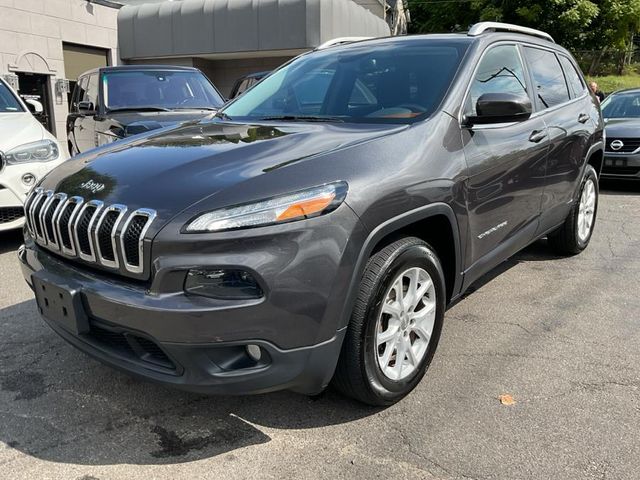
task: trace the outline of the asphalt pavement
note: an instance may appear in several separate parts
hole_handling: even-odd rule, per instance
[[[313,399],[288,392],[246,397],[210,397],[185,393],[140,381],[101,365],[65,343],[39,319],[32,296],[21,276],[16,256],[20,233],[0,233],[0,479],[199,479],[323,478],[608,479],[640,478],[640,183],[604,184],[595,234],[588,250],[572,258],[556,258],[540,240],[490,273],[447,313],[441,341],[431,368],[417,389],[401,403],[386,409],[367,408],[330,390]],[[505,406],[497,398],[505,394],[513,396],[514,404]]]

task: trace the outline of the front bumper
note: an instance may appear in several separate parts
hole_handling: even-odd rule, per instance
[[[604,158],[604,163],[601,176],[605,178],[614,179],[640,179],[640,153],[630,154],[623,154],[606,152]]]
[[[351,245],[352,239],[360,239],[360,222],[347,206],[333,213],[330,220],[319,218],[314,220],[326,226],[309,230],[305,225],[277,227],[290,243],[277,245],[277,252],[244,252],[244,263],[240,265],[258,276],[267,293],[263,299],[221,300],[188,295],[174,287],[183,284],[177,279],[186,271],[177,265],[192,266],[193,257],[185,264],[181,255],[161,256],[156,259],[156,271],[151,284],[137,282],[92,270],[56,256],[27,240],[19,255],[24,278],[34,289],[34,276],[47,276],[53,285],[74,285],[89,323],[87,331],[77,332],[43,315],[53,330],[74,346],[105,363],[143,378],[188,390],[205,393],[246,394],[288,389],[307,394],[319,393],[328,383],[334,372],[345,332],[337,313],[345,304],[348,284],[351,280],[355,250]],[[232,244],[220,246],[220,253],[198,257],[198,266],[239,265],[235,252],[248,246],[236,239]],[[262,356],[258,361],[246,351],[248,345],[260,346]],[[264,236],[276,244],[277,234],[266,230]],[[255,236],[249,243],[259,247],[261,243]],[[305,241],[295,241],[299,233]],[[331,247],[322,252],[319,245]]]

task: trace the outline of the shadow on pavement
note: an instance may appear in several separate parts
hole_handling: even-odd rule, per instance
[[[23,242],[22,230],[20,229],[0,232],[0,254],[6,253],[12,251],[17,251],[18,248]]]
[[[640,180],[621,180],[601,179],[599,183],[600,191],[601,194],[614,196],[623,195],[640,195]]]
[[[28,301],[0,310],[0,324],[6,329],[0,341],[0,440],[15,450],[47,461],[88,465],[133,464],[171,464],[197,460],[228,453],[237,448],[269,442],[271,437],[263,429],[306,429],[351,422],[380,411],[348,400],[330,389],[320,396],[312,398],[287,392],[245,397],[211,397],[188,393],[137,380],[100,364],[67,344],[45,325],[37,315],[34,301]]]

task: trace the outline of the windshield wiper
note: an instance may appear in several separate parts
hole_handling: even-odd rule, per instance
[[[221,110],[217,110],[219,111],[214,115],[214,118],[220,118],[224,120],[228,120],[231,121],[232,119],[231,117],[222,111]]]
[[[212,107],[176,107],[171,109],[172,110],[203,110],[212,111],[216,111],[219,109]]]
[[[265,121],[277,120],[286,121],[297,121],[320,122],[339,122],[343,123],[345,121],[337,117],[308,116],[286,115],[280,116],[272,116],[262,117],[258,120]]]
[[[171,110],[167,108],[163,107],[149,106],[145,106],[141,107],[129,107],[115,108],[109,109],[109,112],[115,112],[138,111],[144,111],[155,112],[153,111],[162,112],[170,112]]]

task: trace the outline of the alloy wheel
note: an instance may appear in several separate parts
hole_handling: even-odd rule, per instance
[[[418,367],[426,354],[435,323],[436,311],[436,293],[434,284],[428,272],[422,268],[414,267],[406,270],[397,276],[386,293],[376,327],[376,353],[378,364],[383,374],[388,378],[395,381],[403,380],[411,375]]]
[[[597,196],[595,185],[593,179],[589,178],[584,185],[579,204],[577,232],[580,241],[585,242],[589,239],[594,221]]]

